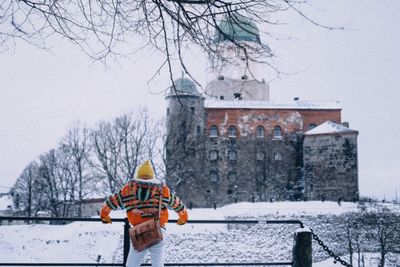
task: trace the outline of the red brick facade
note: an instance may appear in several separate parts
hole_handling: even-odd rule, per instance
[[[238,130],[238,137],[245,135],[250,135],[256,132],[257,127],[262,126],[265,130],[265,134],[272,134],[273,130],[275,126],[280,126],[284,134],[288,132],[295,132],[299,131],[304,132],[308,130],[310,125],[314,124],[316,126],[328,120],[337,123],[341,124],[341,110],[339,109],[326,110],[280,109],[242,109],[238,108],[232,109],[226,109],[220,108],[216,109],[206,108],[207,117],[206,122],[207,133],[209,134],[209,130],[212,125],[216,125],[220,135],[227,135],[228,128],[231,126],[235,126]]]

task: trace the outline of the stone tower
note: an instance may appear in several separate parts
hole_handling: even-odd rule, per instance
[[[196,181],[200,173],[201,165],[199,156],[203,154],[205,123],[204,99],[198,91],[194,82],[186,78],[180,78],[174,81],[174,86],[169,87],[169,92],[166,98],[168,103],[167,108],[167,115],[166,162],[168,182],[169,186],[174,190],[185,200],[190,199],[188,193],[195,191],[198,186],[192,180]]]
[[[304,165],[305,197],[308,199],[323,199],[337,201],[340,199],[346,201],[353,201],[358,200],[359,195],[358,184],[358,165],[357,140],[358,132],[343,125],[328,121],[315,128],[304,133]]]

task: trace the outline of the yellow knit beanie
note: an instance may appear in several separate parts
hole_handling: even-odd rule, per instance
[[[137,178],[146,180],[147,179],[151,179],[155,177],[154,171],[151,162],[148,160],[147,159],[144,163],[139,166],[137,173]]]

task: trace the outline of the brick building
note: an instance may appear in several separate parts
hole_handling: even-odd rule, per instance
[[[350,129],[342,124],[341,109],[337,102],[304,101],[297,98],[287,102],[278,102],[270,100],[268,84],[262,79],[249,79],[249,65],[238,64],[228,69],[222,68],[206,86],[204,92],[200,93],[196,86],[191,80],[184,78],[177,79],[166,97],[168,103],[166,152],[167,166],[167,182],[185,201],[195,207],[207,207],[242,201],[299,200],[307,199],[348,200],[358,199],[357,144],[358,132]],[[236,35],[234,27],[222,23],[221,29],[237,41],[259,44],[260,40],[258,30],[255,25],[242,18],[243,28],[251,29]],[[229,47],[222,38],[218,36],[216,43],[223,42],[224,47]],[[254,64],[251,74],[258,73]]]

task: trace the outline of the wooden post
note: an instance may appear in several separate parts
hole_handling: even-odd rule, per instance
[[[311,231],[309,228],[305,227],[303,228],[299,228],[295,233],[295,244],[293,250],[293,266],[296,267],[312,267],[312,240]]]

